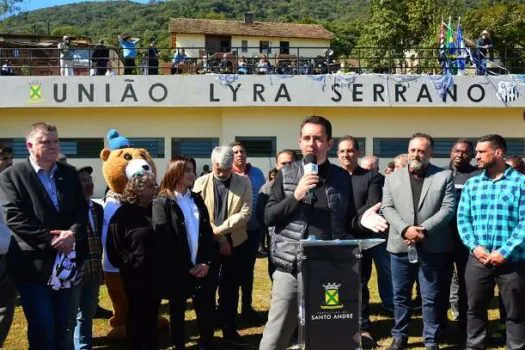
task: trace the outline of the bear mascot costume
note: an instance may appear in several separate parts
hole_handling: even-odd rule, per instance
[[[111,329],[106,336],[111,339],[122,339],[126,337],[126,327],[128,306],[126,296],[118,268],[112,266],[107,256],[106,245],[109,223],[112,217],[121,204],[121,197],[129,178],[139,171],[150,172],[156,176],[156,169],[152,158],[146,149],[138,148],[133,148],[127,138],[120,135],[116,129],[110,129],[107,136],[109,148],[102,149],[100,156],[103,163],[102,168],[102,172],[108,188],[107,192],[104,199],[104,216],[103,223],[102,240],[104,255],[103,263],[104,277],[109,296],[111,300],[114,313],[113,317],[109,319]],[[168,325],[168,321],[164,318],[159,318],[159,327],[163,327]]]

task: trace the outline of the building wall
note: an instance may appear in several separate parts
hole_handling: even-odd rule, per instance
[[[176,34],[176,47],[184,47],[187,55],[193,58],[197,58],[201,56],[199,56],[199,50],[205,48],[205,36],[202,34]],[[186,49],[192,47],[197,49]]]
[[[260,54],[259,49],[260,41],[270,41],[270,46],[274,48],[269,56],[273,56],[279,52],[280,41],[288,41],[290,44],[290,54],[295,55],[299,52],[298,56],[305,57],[315,57],[323,54],[323,49],[330,47],[330,40],[316,39],[288,38],[264,37],[242,36],[232,36],[231,47],[239,49],[239,56],[243,55],[247,57],[259,57]],[[189,48],[193,47],[200,48],[204,48],[205,44],[205,34],[176,34],[176,47],[182,47]],[[188,55],[194,58],[199,57],[199,49],[185,49]],[[241,52],[242,40],[248,40],[248,52]],[[298,47],[307,47],[310,49],[303,49],[297,50]]]
[[[276,137],[276,151],[285,148],[298,149],[299,125],[304,117],[310,115],[323,115],[332,122],[334,137],[350,134],[354,136],[366,138],[366,154],[373,154],[373,137],[408,137],[416,131],[428,133],[437,138],[477,137],[490,133],[498,133],[509,138],[523,138],[523,110],[516,108],[361,108],[355,107],[335,108],[281,107],[239,107],[235,108],[40,108],[0,109],[1,128],[0,138],[22,138],[28,125],[37,121],[44,121],[58,125],[59,137],[68,138],[105,137],[108,128],[117,128],[121,134],[127,137],[164,137],[165,158],[155,160],[160,176],[164,173],[165,166],[171,155],[171,137],[217,137],[222,145],[232,142],[236,136],[261,137]],[[103,196],[105,185],[101,171],[101,160],[95,157],[87,159],[69,159],[70,163],[76,166],[92,165],[96,182],[95,196]],[[275,164],[273,156],[250,158],[251,162],[267,173]],[[197,169],[199,174],[204,164],[210,164],[209,157],[197,159]],[[382,170],[390,158],[385,158],[380,160]],[[446,159],[435,159],[435,163],[442,165],[446,163]]]
[[[240,36],[232,36],[232,47],[239,48],[239,56],[254,57],[259,57],[260,55],[259,49],[260,41],[269,41],[272,51],[269,56],[272,57],[279,53],[280,41],[288,41],[290,48],[290,54],[300,57],[315,57],[319,55],[323,55],[323,50],[330,47],[330,40],[316,39],[290,38],[262,37]],[[241,49],[243,40],[248,40],[248,52],[242,52]],[[296,49],[302,47],[308,47],[308,49]],[[275,64],[275,61],[270,63]]]

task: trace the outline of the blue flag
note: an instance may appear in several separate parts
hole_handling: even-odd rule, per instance
[[[457,32],[457,40],[456,40],[458,55],[457,62],[458,60],[458,70],[463,71],[464,71],[465,67],[465,59],[467,55],[467,51],[466,50],[462,32],[461,24],[458,23]]]

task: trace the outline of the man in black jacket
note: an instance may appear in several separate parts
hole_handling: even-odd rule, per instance
[[[379,292],[384,307],[393,313],[393,293],[390,269],[390,257],[386,250],[386,243],[377,246],[363,252],[362,256],[361,265],[362,299],[361,322],[361,334],[363,347],[368,348],[372,348],[376,345],[370,333],[371,324],[370,321],[370,310],[369,301],[370,295],[368,287],[368,283],[371,277],[372,269],[372,258],[375,262],[376,266]],[[351,176],[352,183],[354,204],[357,211],[360,214],[364,213],[367,209],[380,202],[382,197],[382,189],[384,180],[379,174],[366,170],[359,166],[358,161],[360,153],[358,142],[353,136],[344,136],[339,140],[337,154],[341,167],[347,171]]]
[[[98,44],[95,48],[92,53],[91,59],[94,64],[94,68],[96,69],[96,75],[100,76],[104,76],[106,73],[109,60],[109,50],[104,44],[104,40],[100,39]]]
[[[268,227],[275,226],[274,242],[272,244],[272,257],[277,269],[273,275],[272,298],[268,319],[260,345],[261,350],[280,350],[286,348],[297,325],[298,310],[297,301],[297,257],[298,245],[293,243],[312,235],[321,240],[343,239],[352,237],[352,232],[361,231],[363,227],[372,229],[376,232],[387,230],[386,220],[376,214],[381,204],[373,206],[360,217],[355,209],[350,175],[340,167],[330,164],[327,157],[329,150],[333,143],[331,123],[323,117],[311,116],[302,121],[300,132],[299,145],[303,155],[312,154],[316,156],[318,165],[318,174],[306,173],[303,168],[304,161],[294,162],[280,170],[272,187],[269,200],[265,212],[265,222]],[[312,200],[311,204],[304,203],[307,196]],[[315,196],[308,193],[313,190]]]
[[[21,302],[28,324],[28,339],[30,349],[65,349],[71,292],[71,288],[52,289],[49,283],[54,263],[58,253],[68,254],[75,248],[77,259],[77,266],[79,268],[87,251],[86,228],[88,217],[88,204],[84,196],[76,171],[70,166],[55,162],[60,150],[57,130],[55,126],[40,122],[32,125],[26,132],[26,145],[30,155],[26,161],[14,165],[0,175],[0,195],[5,222],[13,233],[8,254],[8,272],[14,281],[20,295]]]
[[[455,264],[455,272],[452,279],[450,287],[450,302],[453,318],[457,320],[459,325],[459,330],[465,333],[466,327],[467,300],[465,282],[465,271],[466,265],[469,255],[469,251],[462,242],[458,234],[456,214],[449,223],[454,236],[454,245],[453,256]],[[471,141],[466,139],[458,139],[452,147],[450,155],[450,163],[446,169],[451,170],[454,176],[454,184],[456,191],[456,202],[459,203],[463,186],[467,180],[477,174],[477,168],[470,164],[474,154],[474,147]],[[447,304],[442,309],[443,314],[442,325],[446,325],[447,318],[446,314]]]

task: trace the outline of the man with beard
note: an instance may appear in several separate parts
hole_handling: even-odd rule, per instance
[[[397,170],[385,179],[385,185],[383,191],[383,213],[390,225],[387,248],[391,255],[391,268],[394,293],[394,308],[395,324],[392,330],[393,342],[387,349],[396,350],[406,349],[409,325],[412,311],[411,304],[412,288],[414,281],[418,279],[422,296],[423,334],[425,349],[429,350],[438,349],[437,333],[439,324],[439,307],[444,304],[448,291],[443,288],[450,270],[450,253],[454,246],[454,239],[448,223],[454,214],[455,204],[455,195],[452,171],[444,170],[429,163],[433,148],[433,140],[431,136],[423,133],[415,133],[411,138],[408,149],[408,166]],[[414,258],[414,248],[417,255],[417,262]]]
[[[467,304],[465,288],[465,269],[469,254],[467,249],[462,243],[457,228],[456,216],[450,221],[450,226],[454,236],[454,249],[453,256],[455,267],[450,286],[450,295],[449,299],[452,312],[453,319],[458,321],[459,329],[461,333],[465,333],[466,327],[466,318]],[[452,171],[454,178],[454,184],[456,191],[456,200],[458,203],[461,196],[461,191],[466,181],[476,174],[477,168],[470,164],[473,157],[474,146],[470,140],[464,139],[458,139],[451,149],[449,166],[446,168]],[[442,323],[445,326],[447,322],[447,317],[446,312],[447,308],[446,304],[443,308]]]
[[[368,285],[372,272],[372,258],[376,266],[379,292],[382,302],[382,306],[391,313],[393,312],[393,296],[390,266],[390,257],[386,249],[386,242],[363,252],[361,263],[362,300],[361,319],[361,332],[362,343],[364,348],[371,348],[375,347],[375,342],[370,333],[371,326],[370,317],[370,307],[369,303],[370,295]],[[339,141],[337,153],[341,167],[347,171],[351,176],[354,203],[358,213],[362,213],[372,206],[381,201],[384,179],[376,173],[364,169],[358,165],[358,160],[360,153],[357,141],[353,136],[343,136]]]
[[[458,228],[461,239],[471,253],[468,260],[465,274],[468,303],[467,322],[467,349],[485,349],[485,340],[487,333],[487,308],[497,284],[507,315],[506,322],[506,349],[525,349],[525,177],[505,163],[506,141],[500,135],[487,135],[480,138],[476,146],[476,159],[479,168],[484,170],[482,173],[468,180],[464,186],[457,214]]]

